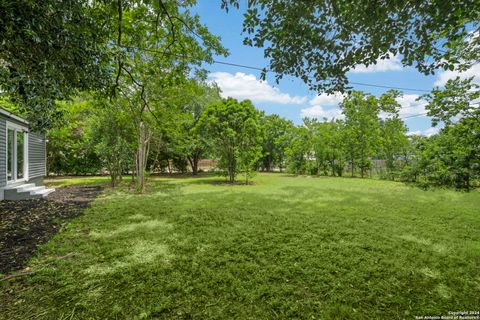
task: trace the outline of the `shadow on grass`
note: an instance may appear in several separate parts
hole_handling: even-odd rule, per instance
[[[191,173],[155,173],[150,175],[150,177],[155,178],[161,178],[182,179],[202,178],[218,176],[217,175],[217,174],[213,172],[202,172],[195,175]]]
[[[221,186],[227,186],[225,187],[234,186],[251,186],[255,185],[255,181],[248,181],[248,183],[247,183],[243,180],[238,180],[234,182],[233,183],[224,178],[223,179],[217,178],[215,179],[201,179],[190,181],[187,183],[190,184],[206,185]]]

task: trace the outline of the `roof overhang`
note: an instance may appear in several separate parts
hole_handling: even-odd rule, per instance
[[[27,121],[12,113],[7,111],[7,110],[0,108],[0,114],[6,116],[8,118],[12,119],[16,121],[24,124],[28,126],[29,125],[28,121]]]

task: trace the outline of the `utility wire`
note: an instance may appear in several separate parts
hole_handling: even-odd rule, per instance
[[[351,84],[365,86],[393,89],[409,91],[430,92],[430,90],[409,88],[383,85],[373,84],[357,82],[348,82]],[[224,61],[220,61],[212,59],[211,62],[215,64],[218,64],[243,68],[260,71],[264,71],[270,73],[275,73],[270,70],[252,66]],[[141,48],[132,46],[128,46],[120,45],[120,47],[128,49],[134,49],[142,51],[147,52],[157,53],[170,55],[181,58],[186,58],[195,59],[195,58],[182,55],[178,54],[168,53],[161,52],[157,50],[145,48]],[[424,116],[428,114],[427,112],[424,113],[416,114],[403,117],[399,117],[402,119],[407,119]]]
[[[381,88],[395,89],[400,90],[409,91],[426,92],[430,92],[430,90],[422,89],[407,88],[403,87],[390,86],[374,84],[355,82],[349,81],[349,84],[374,87]],[[274,73],[273,71],[266,69],[262,69],[262,68],[245,65],[233,63],[226,62],[222,61],[212,60],[213,63],[218,64],[233,66],[249,69],[263,71],[270,73]]]
[[[395,89],[400,90],[411,91],[426,92],[430,92],[430,90],[420,89],[409,88],[399,87],[389,86],[373,84],[364,83],[356,82],[348,82],[351,84],[357,85],[374,87],[383,88]]]
[[[399,117],[402,119],[414,118],[417,117],[424,116],[428,115],[428,112],[424,112],[424,113],[417,114],[403,117]],[[475,105],[479,105],[480,108],[480,102],[476,102],[474,103],[473,103],[469,106],[474,107]]]
[[[350,81],[349,84],[374,87],[381,88],[395,89],[400,90],[409,91],[426,92],[430,92],[430,90],[422,89],[418,89],[401,87],[389,86],[374,84],[355,82]],[[212,62],[216,64],[220,64],[225,65],[240,67],[255,70],[264,71],[270,73],[274,73],[273,71],[256,67],[245,65],[214,60]]]
[[[270,73],[275,73],[274,71],[263,68],[241,64],[225,61],[221,61],[213,59],[212,58],[211,63],[217,64],[231,66],[248,69]],[[394,89],[408,91],[426,92],[430,92],[430,90],[401,87],[383,85],[366,83],[358,82],[348,82],[351,84],[365,86],[381,88]],[[142,48],[132,46],[128,46],[120,45],[120,47],[130,49],[134,49],[146,52],[158,53],[161,54],[174,56],[180,58],[197,59],[192,57],[187,56],[173,53],[165,53],[154,49]]]
[[[428,114],[426,111],[425,113],[417,114],[403,117],[399,117],[402,119],[406,119],[418,117],[427,115]]]
[[[121,47],[127,49],[133,49],[146,52],[159,53],[165,55],[169,55],[181,58],[195,59],[195,58],[182,55],[178,54],[161,52],[157,50],[153,49],[143,48],[132,46],[118,45]],[[220,61],[212,59],[212,63],[231,66],[249,69],[268,72],[272,73],[273,71],[252,66],[241,64],[228,62],[224,61]],[[425,92],[431,92],[428,90],[418,89],[397,87],[372,84],[355,82],[350,82],[351,84],[367,86],[383,88],[395,89],[400,90],[418,91]],[[422,114],[417,114],[404,117],[399,117],[402,119],[406,119],[418,117],[427,115],[427,113],[420,113]]]

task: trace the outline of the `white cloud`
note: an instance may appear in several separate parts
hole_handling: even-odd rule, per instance
[[[326,118],[329,120],[333,118],[338,119],[343,119],[344,117],[338,105],[341,103],[345,96],[344,94],[338,93],[332,94],[330,95],[323,93],[316,96],[309,101],[310,107],[301,109],[301,117],[314,118],[320,120]]]
[[[230,97],[241,100],[249,99],[253,102],[270,102],[282,104],[302,104],[307,101],[307,97],[293,96],[282,92],[277,88],[270,86],[267,81],[257,79],[255,75],[238,72],[234,74],[223,72],[215,72],[210,74],[210,79],[218,84],[218,85],[222,91],[221,96],[225,98]]]
[[[316,105],[331,106],[338,106],[343,100],[345,96],[344,94],[338,93],[333,94],[329,95],[329,94],[322,93],[322,94],[316,96],[309,101],[310,105],[312,106]]]
[[[315,118],[321,121],[323,118],[332,119],[332,118],[339,119],[343,119],[344,117],[339,106],[339,104],[344,100],[345,94],[337,93],[332,95],[323,94],[316,96],[309,101],[310,106],[301,110],[301,117]],[[421,115],[427,112],[425,108],[427,103],[424,99],[416,100],[421,96],[414,94],[406,94],[396,99],[401,106],[399,113],[401,118],[420,115],[427,117],[426,115]],[[380,118],[385,118],[389,115],[381,113]]]
[[[380,58],[376,60],[376,64],[372,64],[367,67],[363,64],[355,66],[351,71],[353,73],[369,73],[380,72],[395,71],[399,71],[404,69],[398,55],[394,55],[391,59],[380,59]]]
[[[424,99],[416,100],[421,96],[414,94],[406,94],[396,99],[401,106],[399,112],[399,116],[405,120],[408,120],[408,117],[416,116],[413,118],[427,117],[425,107],[427,103]],[[379,117],[383,119],[389,118],[390,114],[384,112],[380,112]]]
[[[429,128],[424,130],[420,130],[409,132],[408,131],[407,135],[420,135],[429,137],[433,135],[438,133],[440,129],[437,127],[431,127]]]
[[[449,79],[453,79],[457,77],[458,76],[463,79],[467,78],[474,77],[474,82],[478,84],[480,84],[480,63],[477,63],[467,70],[463,72],[455,71],[444,71],[440,72],[434,84],[436,86],[444,86]]]
[[[418,101],[419,95],[413,94],[406,94],[401,97],[397,98],[397,102],[401,105],[401,108],[399,113],[400,117],[405,117],[422,114],[427,112],[426,111],[425,106],[428,105],[426,101],[422,99]]]
[[[308,118],[314,118],[320,120],[324,119],[322,118],[326,118],[329,120],[333,118],[338,119],[342,119],[345,117],[344,116],[339,108],[334,108],[325,110],[322,106],[316,105],[301,110],[301,117],[303,118],[307,117]]]

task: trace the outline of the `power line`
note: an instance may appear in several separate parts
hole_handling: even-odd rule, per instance
[[[216,64],[220,64],[224,65],[240,67],[245,68],[261,71],[263,71],[267,72],[272,73],[272,71],[265,69],[265,70],[261,68],[249,66],[244,65],[235,63],[226,62],[214,60],[211,61]]]
[[[402,119],[406,119],[418,117],[427,115],[428,114],[427,112],[425,113],[417,114],[403,117],[399,117]]]
[[[348,82],[351,84],[366,86],[382,88],[386,88],[393,89],[409,91],[428,92],[430,92],[430,90],[421,89],[407,88],[401,87],[387,86],[383,85],[371,84],[355,82]]]
[[[231,66],[238,67],[260,71],[270,72],[271,73],[275,73],[267,69],[264,69],[257,67],[241,64],[216,60],[212,59],[212,63]],[[364,83],[356,82],[348,82],[352,84],[367,86],[392,89],[413,91],[430,92],[429,90],[408,88],[381,85]],[[185,58],[195,59],[195,58],[177,54],[162,52],[154,49],[142,48],[131,46],[120,45],[120,47],[130,49],[134,49],[142,51],[156,53],[160,53],[166,55],[171,55],[176,57]],[[399,117],[402,119],[406,119],[418,117],[427,115],[427,113],[420,113],[422,114],[417,114],[404,117]]]
[[[384,88],[401,90],[408,91],[429,92],[430,92],[430,90],[422,89],[418,89],[401,87],[389,86],[373,84],[366,83],[354,82],[350,81],[349,84],[374,87],[380,88]],[[211,62],[218,64],[233,66],[245,68],[255,70],[263,71],[271,73],[275,73],[273,71],[256,67],[239,64],[214,60]]]
[[[428,112],[424,112],[424,113],[417,114],[404,117],[399,117],[402,119],[414,118],[417,117],[424,116],[428,115]],[[474,107],[475,104],[478,104],[480,108],[480,102],[476,102],[469,105],[472,107]]]
[[[275,73],[274,71],[263,68],[236,63],[212,59],[211,62],[215,64],[218,64],[243,68],[248,69],[270,73]],[[426,92],[430,92],[430,90],[401,87],[391,86],[358,82],[348,82],[351,84],[365,86],[381,88],[394,89],[408,91]],[[154,49],[142,48],[132,46],[128,46],[120,45],[120,47],[130,49],[134,49],[147,52],[158,53],[166,55],[171,55],[177,57],[182,58],[197,59],[195,58],[183,55],[171,53],[165,53]]]
[[[270,70],[248,65],[212,59],[211,62],[215,64],[218,64],[243,68],[248,69],[270,73],[276,73]],[[393,89],[409,91],[430,92],[430,90],[422,89],[407,88],[403,87],[390,86],[374,84],[358,82],[348,82],[351,84],[365,86],[381,88]],[[166,55],[169,55],[181,58],[197,59],[195,58],[178,54],[162,52],[154,49],[142,48],[132,46],[128,46],[120,45],[120,47],[130,49],[134,49],[146,52],[159,53]],[[399,117],[404,120],[428,115],[428,111],[424,113],[416,114],[403,117]]]
[[[374,84],[355,82],[350,81],[349,84],[374,87],[381,88],[395,89],[400,90],[409,91],[426,92],[430,92],[430,90],[422,89],[407,88],[403,87],[389,86]],[[263,71],[271,73],[275,73],[273,71],[256,67],[240,64],[226,62],[214,60],[212,60],[213,63],[232,66],[240,67],[248,69]]]

